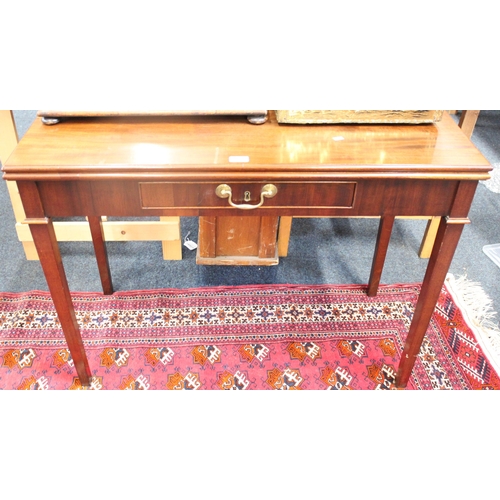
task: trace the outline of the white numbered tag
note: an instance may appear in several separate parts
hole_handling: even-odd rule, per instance
[[[193,250],[197,248],[197,244],[193,241],[189,239],[188,238],[188,237],[190,233],[189,231],[184,239],[184,246],[186,246],[189,250]]]

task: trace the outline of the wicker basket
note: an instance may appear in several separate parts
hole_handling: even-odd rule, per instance
[[[411,124],[434,123],[442,119],[443,111],[429,110],[277,110],[276,115],[278,123],[302,124],[337,123],[380,124]]]

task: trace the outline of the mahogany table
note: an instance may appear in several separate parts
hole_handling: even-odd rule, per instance
[[[208,226],[211,218],[230,216],[259,217],[266,222],[260,238],[263,254],[275,254],[277,220],[279,216],[380,216],[380,223],[367,294],[376,295],[395,216],[439,216],[441,220],[397,373],[396,384],[401,388],[406,386],[464,225],[469,223],[468,214],[478,182],[489,178],[490,165],[447,114],[436,124],[414,125],[281,125],[272,112],[264,125],[250,125],[244,117],[76,118],[49,127],[37,120],[30,128],[4,166],[4,179],[17,181],[25,212],[63,331],[82,385],[88,386],[92,375],[80,334],[52,222],[53,217],[88,216],[104,294],[113,292],[100,216],[201,216]]]

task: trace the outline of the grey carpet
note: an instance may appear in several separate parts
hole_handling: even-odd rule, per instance
[[[365,284],[368,279],[378,226],[376,219],[294,219],[288,257],[280,259],[279,266],[258,267],[199,266],[195,264],[195,253],[183,247],[183,261],[163,261],[160,242],[108,242],[108,249],[114,288],[118,290],[161,288],[183,288],[222,285],[293,283],[299,284],[342,283]],[[500,269],[481,251],[484,245],[500,243],[500,195],[480,183],[470,214],[472,223],[465,228],[450,269],[457,276],[465,275],[470,279],[480,283],[493,302],[494,309],[500,312]],[[38,261],[27,261],[15,230],[15,222],[5,182],[0,184],[0,253],[2,257],[2,269],[0,273],[0,291],[20,292],[34,289],[48,290]],[[382,278],[382,283],[408,283],[422,281],[427,261],[417,256],[426,223],[420,220],[397,220],[395,226]],[[70,242],[60,244],[63,259],[71,289],[75,291],[101,291],[91,243]],[[481,111],[472,138],[473,142],[493,165],[500,164],[500,111]],[[23,135],[35,118],[37,111],[14,111],[19,137]],[[197,218],[182,218],[182,235],[191,232],[189,238],[197,241]]]

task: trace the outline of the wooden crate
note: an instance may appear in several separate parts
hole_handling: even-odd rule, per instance
[[[434,123],[442,119],[443,111],[429,110],[277,110],[276,115],[278,123],[303,124],[330,123],[333,124],[349,123],[388,124],[411,124]]]

